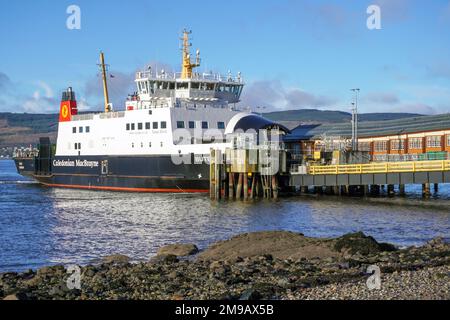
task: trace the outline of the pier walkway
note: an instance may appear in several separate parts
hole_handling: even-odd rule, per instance
[[[310,186],[319,187],[356,186],[383,185],[395,185],[420,184],[424,185],[444,183],[450,183],[450,160],[444,160],[442,161],[387,162],[381,163],[377,163],[345,165],[322,165],[306,167],[306,170],[300,171],[291,171],[290,185],[297,187],[306,187]]]

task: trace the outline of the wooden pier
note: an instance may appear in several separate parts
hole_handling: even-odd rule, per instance
[[[210,158],[210,196],[212,200],[228,199],[243,200],[245,201],[258,198],[275,199],[279,198],[280,185],[283,185],[283,181],[288,181],[288,176],[286,173],[286,151],[275,147],[259,146],[252,149],[226,149],[224,153],[220,150],[211,149]]]

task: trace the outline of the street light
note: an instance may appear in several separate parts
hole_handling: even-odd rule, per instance
[[[352,104],[352,149],[355,151],[359,150],[358,149],[358,95],[360,91],[360,89],[358,88],[351,89],[351,91],[354,92],[354,101]]]

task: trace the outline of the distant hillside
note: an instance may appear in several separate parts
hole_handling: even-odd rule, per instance
[[[321,123],[339,123],[351,121],[352,116],[351,113],[339,111],[331,111],[311,109],[302,109],[300,110],[292,110],[275,112],[265,113],[264,116],[275,121],[295,121]],[[422,116],[421,114],[405,113],[368,113],[364,114],[359,114],[359,121],[378,121],[391,120]]]
[[[58,125],[58,114],[40,114],[0,113],[0,147],[28,146],[31,144],[36,144],[39,138],[43,136],[49,136],[54,142],[56,139],[56,133]],[[290,123],[292,127],[297,127],[297,122],[312,123],[339,123],[351,121],[351,114],[339,111],[326,111],[310,109],[305,109],[301,110],[294,110],[266,113],[264,116],[275,121]],[[401,113],[369,113],[359,115],[359,121],[379,121],[421,116],[417,114]]]
[[[27,146],[36,144],[40,136],[49,136],[54,141],[56,137],[56,133],[58,124],[58,114],[31,114],[23,113],[25,114],[13,113],[0,113],[0,147]]]

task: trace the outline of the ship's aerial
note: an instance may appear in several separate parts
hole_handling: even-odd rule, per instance
[[[150,68],[137,72],[135,80],[137,91],[129,95],[123,110],[116,110],[109,100],[106,68],[103,52],[100,56],[105,103],[104,112],[78,114],[75,92],[70,88],[63,92],[60,107],[58,132],[55,151],[49,138],[42,137],[39,142],[39,154],[32,157],[15,156],[16,166],[21,174],[29,176],[47,186],[107,190],[149,192],[209,192],[209,157],[211,149],[224,151],[233,146],[233,140],[228,137],[238,130],[256,130],[273,127],[280,128],[277,124],[248,111],[240,111],[237,107],[245,83],[240,73],[234,76],[230,72],[226,75],[194,72],[200,65],[200,53],[197,49],[194,62],[190,54],[189,32],[185,30],[182,37],[182,70],[178,74]]]

